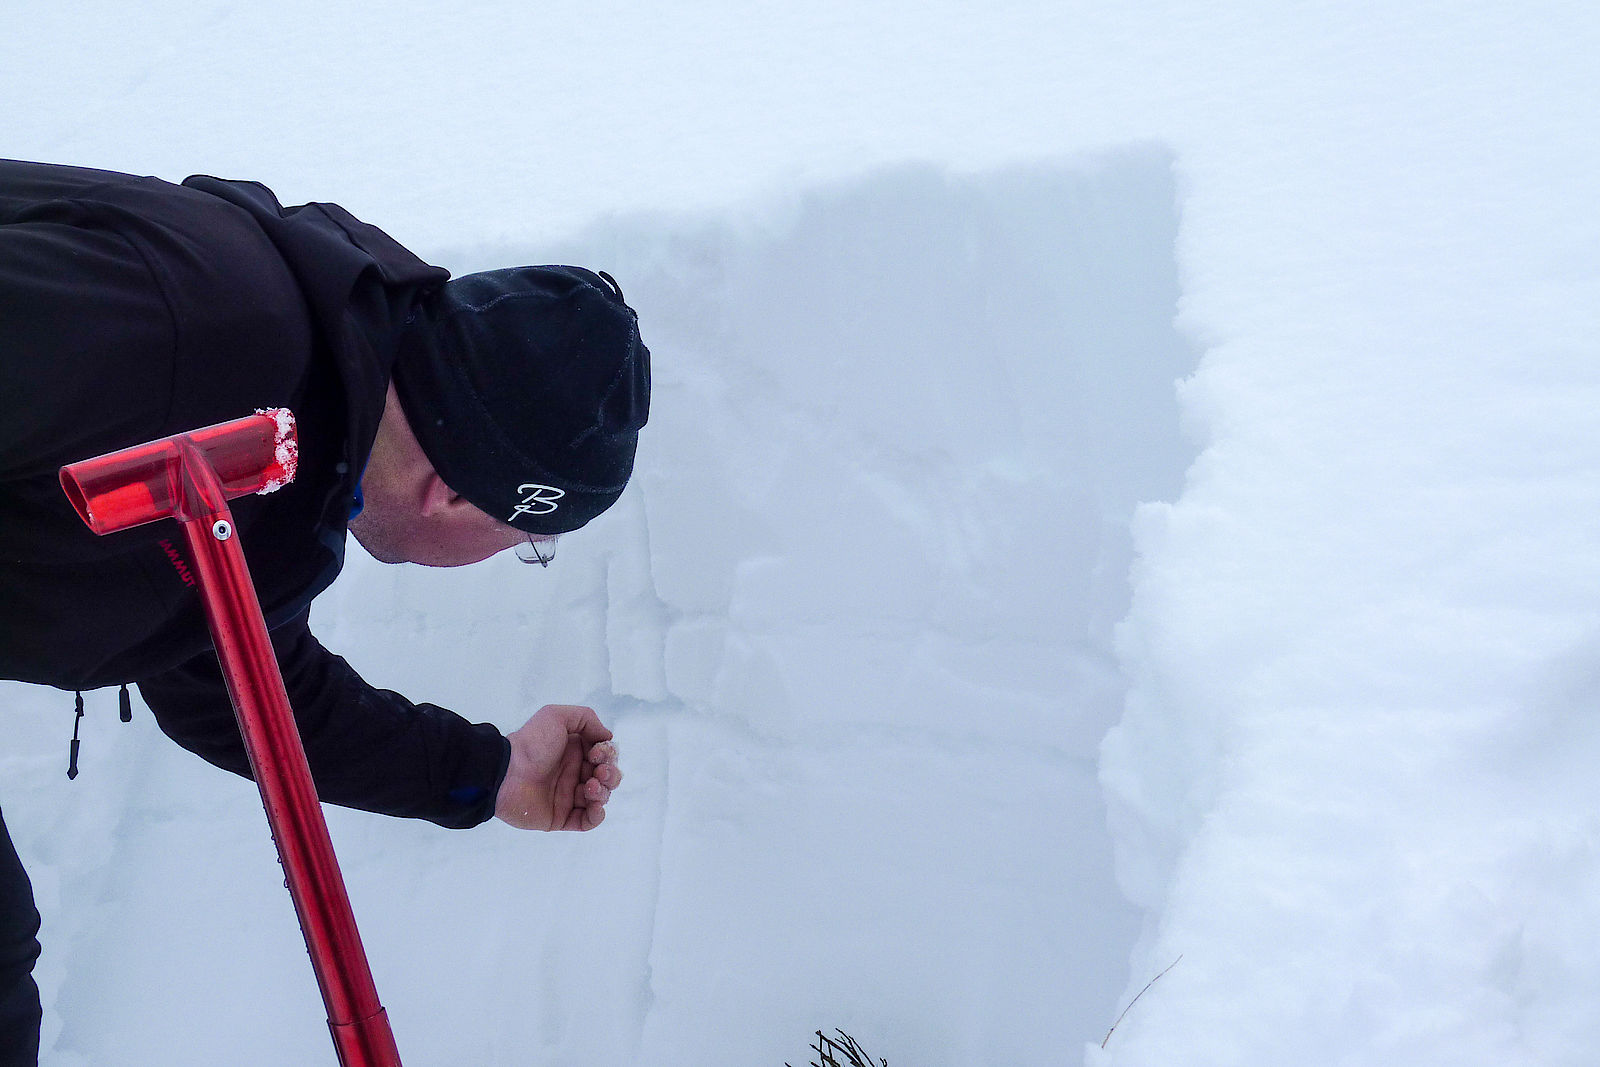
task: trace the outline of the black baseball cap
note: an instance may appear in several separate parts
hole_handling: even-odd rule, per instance
[[[578,267],[553,265],[510,268],[453,278],[421,301],[404,334],[393,380],[404,412],[422,448],[445,484],[484,512],[531,534],[561,534],[581,527],[616,501],[631,476],[639,431],[647,421],[650,395],[650,355],[640,336],[636,316],[611,276]]]

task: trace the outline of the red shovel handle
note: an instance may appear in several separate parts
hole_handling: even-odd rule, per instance
[[[294,418],[285,408],[274,410],[128,448],[61,468],[60,481],[75,509],[95,533],[103,535],[171,516],[184,520],[224,507],[225,501],[249,494],[270,492],[290,482],[295,476],[298,452]],[[205,465],[214,476],[207,485],[179,483],[185,471]],[[199,464],[180,461],[179,452],[189,446],[198,452]]]
[[[282,409],[137,446],[62,468],[61,483],[81,516],[96,533],[104,534],[170,516],[179,519],[190,552],[212,637],[327,1010],[334,1043],[342,1067],[399,1067],[399,1056],[370,971],[260,607],[226,500],[252,492],[270,491],[294,477],[294,418]]]

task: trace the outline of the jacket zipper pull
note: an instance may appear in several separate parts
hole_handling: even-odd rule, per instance
[[[124,723],[131,722],[132,716],[131,700],[127,684],[125,682],[121,687],[119,695],[119,713],[120,721]]]
[[[75,708],[74,729],[69,749],[69,766],[67,772],[68,779],[73,780],[79,775],[78,762],[80,745],[79,730],[79,725],[84,715],[84,702],[81,692],[76,693]]]

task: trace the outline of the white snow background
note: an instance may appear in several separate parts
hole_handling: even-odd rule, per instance
[[[1600,475],[1599,7],[1580,2],[871,2],[548,5],[525,3],[12,3],[0,39],[0,154],[182,178],[195,171],[265,181],[287,203],[334,200],[456,272],[559,259],[611,270],[637,308],[654,355],[656,394],[633,489],[538,573],[505,559],[450,573],[356,559],[312,615],[318,634],[375,682],[512,729],[543,702],[592,702],[619,733],[627,779],[595,834],[531,837],[496,824],[463,834],[336,810],[329,816],[379,985],[407,1065],[799,1066],[813,1030],[844,1027],[894,1067],[994,1065],[1585,1065],[1600,1062]],[[0,686],[0,802],[39,892],[48,1067],[333,1064],[323,1013],[252,785],[209,768],[160,737],[144,708],[123,728],[110,690],[90,695],[80,779],[64,780],[71,694]],[[1175,959],[1105,1041],[1122,1008]]]

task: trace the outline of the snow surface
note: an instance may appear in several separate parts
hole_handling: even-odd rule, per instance
[[[5,154],[181,177],[198,171],[264,180],[286,200],[333,199],[457,272],[527,261],[581,261],[619,277],[655,351],[656,399],[634,489],[538,574],[505,560],[449,574],[355,561],[313,614],[318,634],[376,682],[511,728],[545,701],[591,701],[618,730],[627,780],[597,833],[533,838],[496,825],[461,834],[336,810],[329,815],[377,978],[408,1064],[754,1065],[807,1062],[810,1031],[841,1026],[896,1067],[975,1065],[1593,1064],[1600,1046],[1600,526],[1599,227],[1592,191],[1600,155],[1600,10],[1581,3],[862,3],[649,5],[164,3],[59,3],[12,18],[0,45]],[[5,684],[0,799],[45,911],[46,1065],[333,1063],[315,991],[252,786],[208,768],[92,694],[78,782],[64,781],[71,695]]]

